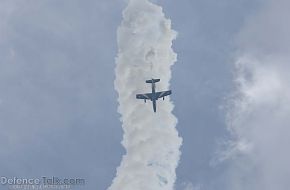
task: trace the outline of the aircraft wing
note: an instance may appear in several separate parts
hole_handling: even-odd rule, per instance
[[[148,99],[151,100],[152,98],[152,93],[148,93],[144,94],[137,94],[136,97],[138,99],[146,99],[144,100]]]
[[[157,100],[159,98],[162,98],[171,94],[172,93],[170,89],[169,91],[165,91],[157,92],[156,93]]]

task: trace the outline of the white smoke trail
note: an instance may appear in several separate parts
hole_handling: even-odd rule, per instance
[[[171,76],[171,67],[176,60],[176,55],[171,48],[172,42],[176,36],[176,32],[171,29],[171,21],[165,18],[161,7],[153,4],[147,0],[130,0],[127,7],[123,13],[123,20],[121,25],[118,30],[118,41],[119,53],[117,59],[115,87],[119,95],[119,106],[118,110],[121,115],[121,118],[124,134],[122,143],[126,150],[126,155],[124,155],[121,164],[117,170],[116,176],[108,190],[172,190],[176,177],[175,170],[178,164],[180,153],[179,149],[182,142],[175,127],[177,122],[176,117],[172,114],[173,104],[168,98],[164,101],[157,101],[157,113],[153,113],[151,101],[146,104],[142,101],[135,98],[136,93],[151,92],[151,87],[144,81],[153,78],[160,78],[161,80],[157,85],[157,90],[168,90]]]
[[[228,189],[235,190],[248,190],[257,189],[270,190],[277,189],[282,190],[289,189],[290,183],[289,179],[290,173],[290,152],[288,146],[290,142],[290,74],[290,28],[288,23],[290,6],[290,2],[286,0],[268,0],[257,14],[246,23],[239,37],[241,53],[236,64],[238,69],[237,76],[237,85],[238,96],[234,99],[232,108],[229,112],[229,127],[236,140],[232,145],[233,148],[223,156],[232,158],[231,166],[228,172],[228,179],[229,184]],[[236,157],[232,157],[234,153]]]

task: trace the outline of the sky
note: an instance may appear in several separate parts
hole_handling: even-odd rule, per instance
[[[172,46],[177,55],[177,62],[172,68],[171,88],[174,92],[171,97],[175,105],[173,112],[178,119],[177,129],[183,140],[181,160],[177,169],[176,190],[194,190],[287,189],[289,185],[290,166],[288,162],[290,155],[286,148],[289,143],[289,107],[289,62],[289,27],[287,23],[290,4],[285,0],[221,0],[217,1],[203,0],[153,0],[162,7],[166,17],[171,19],[173,29],[179,33]],[[80,189],[107,189],[111,184],[125,151],[121,144],[123,137],[117,99],[118,95],[114,88],[115,72],[115,59],[117,55],[117,29],[122,19],[122,11],[126,6],[126,0],[43,0],[39,1],[27,0],[0,0],[0,172],[1,176],[35,177],[48,176],[85,178],[87,184]]]

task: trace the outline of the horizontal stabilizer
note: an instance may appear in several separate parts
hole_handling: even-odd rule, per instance
[[[146,83],[155,83],[160,81],[160,79],[149,79],[151,80],[146,80]]]

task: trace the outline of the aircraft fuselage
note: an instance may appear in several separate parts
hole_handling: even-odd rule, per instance
[[[153,105],[153,109],[155,113],[156,111],[156,101],[157,99],[155,91],[155,85],[156,87],[155,83],[152,83],[152,100],[151,100]]]

